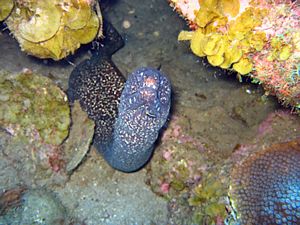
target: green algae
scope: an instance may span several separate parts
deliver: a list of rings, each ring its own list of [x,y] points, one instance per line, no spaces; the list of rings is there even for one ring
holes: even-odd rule
[[[224,199],[226,195],[227,190],[226,185],[223,184],[220,179],[213,175],[216,173],[210,173],[204,177],[202,181],[193,189],[191,197],[188,199],[189,205],[194,207],[194,212],[193,219],[194,223],[199,224],[216,224],[216,217],[221,218],[223,221],[227,215],[226,209],[225,211],[226,205]]]
[[[0,71],[0,126],[6,130],[14,136],[19,135],[28,137],[30,141],[36,141],[43,142],[47,144],[59,145],[68,135],[70,123],[70,110],[66,94],[49,79],[49,78],[32,73],[21,73],[15,75]]]
[[[183,159],[179,161],[178,161],[173,168],[174,171],[172,175],[173,178],[170,183],[171,187],[172,188],[176,191],[183,191],[187,186],[186,181],[189,179],[190,173],[187,162]]]

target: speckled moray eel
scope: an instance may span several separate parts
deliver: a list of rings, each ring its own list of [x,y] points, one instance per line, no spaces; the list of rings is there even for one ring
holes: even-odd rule
[[[94,139],[94,145],[112,167],[125,172],[132,172],[137,170],[143,166],[150,158],[154,148],[154,144],[161,128],[165,123],[169,114],[171,89],[169,80],[160,71],[149,68],[141,68],[131,74],[128,79],[124,87],[125,80],[111,60],[111,56],[118,48],[122,46],[119,41],[122,38],[114,33],[113,28],[107,29],[104,23],[104,33],[106,41],[98,53],[89,60],[85,61],[77,66],[70,75],[68,94],[71,102],[79,98],[81,106],[96,123]]]
[[[110,141],[116,116],[122,90],[123,90],[125,79],[121,73],[112,61],[111,58],[112,54],[124,46],[124,42],[122,38],[112,25],[105,21],[104,22],[104,30],[103,32],[105,37],[101,44],[98,51],[94,52],[91,58],[80,63],[72,72],[69,79],[69,86],[68,93],[69,101],[73,102],[77,99],[79,99],[81,107],[85,110],[90,118],[95,121],[96,127],[95,125],[94,143],[106,143]]]
[[[171,88],[167,77],[157,70],[149,68],[141,68],[130,74],[121,95],[121,100],[119,108],[118,118],[117,118],[113,135],[113,140],[106,146],[102,146],[102,153],[104,157],[112,167],[125,172],[130,172],[135,171],[142,167],[149,159],[151,157],[154,147],[154,143],[158,136],[160,130],[165,123],[169,115]]]

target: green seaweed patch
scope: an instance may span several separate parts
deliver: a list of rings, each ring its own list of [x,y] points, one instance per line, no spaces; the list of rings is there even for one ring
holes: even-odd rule
[[[187,186],[186,182],[189,178],[190,174],[187,163],[184,159],[182,159],[173,167],[173,171],[172,175],[173,179],[171,181],[171,188],[172,188],[176,191],[183,191]]]
[[[194,223],[199,224],[216,224],[216,220],[223,220],[227,217],[225,198],[227,190],[226,185],[223,184],[221,180],[216,177],[218,176],[213,176],[214,173],[210,173],[210,174],[203,178],[202,182],[197,186],[193,189],[191,197],[188,200],[190,206],[194,207],[194,212],[193,219]]]
[[[28,137],[30,142],[43,142],[47,144],[59,145],[68,135],[70,123],[70,110],[66,94],[47,77],[32,73],[21,73],[15,75],[0,71],[0,126],[15,136],[20,135]]]

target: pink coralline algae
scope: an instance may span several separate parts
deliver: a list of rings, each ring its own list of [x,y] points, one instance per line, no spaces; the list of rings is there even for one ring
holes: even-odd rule
[[[259,125],[257,131],[257,137],[262,137],[272,132],[273,130],[273,125],[279,122],[277,121],[281,119],[281,120],[288,119],[292,120],[294,115],[291,115],[289,110],[279,110],[269,114]]]
[[[168,129],[164,131],[163,135],[162,136],[162,142],[165,142],[169,140],[174,140],[179,144],[190,144],[197,148],[200,152],[206,151],[205,147],[200,141],[186,133],[185,134],[181,126],[178,121],[179,121],[179,117],[177,116],[172,116]],[[165,151],[166,156],[168,159],[171,155],[168,154],[173,154],[169,151]]]
[[[167,194],[168,193],[170,188],[170,184],[168,183],[162,183],[160,187],[160,189],[162,193]]]

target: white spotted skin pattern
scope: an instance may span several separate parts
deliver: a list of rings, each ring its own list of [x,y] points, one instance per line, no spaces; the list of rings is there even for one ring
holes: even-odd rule
[[[108,163],[114,168],[126,172],[133,172],[144,166],[150,158],[154,148],[154,144],[158,137],[159,132],[166,122],[169,114],[171,99],[171,87],[167,77],[157,70],[150,68],[141,68],[131,74],[128,79],[122,92],[118,112],[111,143],[103,148],[102,154]]]
[[[110,59],[104,55],[99,56],[96,56],[89,60],[87,60],[78,65],[72,72],[70,76],[69,83],[68,96],[70,101],[73,102],[78,99],[83,110],[88,114],[89,118],[95,121],[94,145],[98,148],[99,143],[106,144],[111,141],[111,138],[115,121],[117,114],[121,93],[125,83],[125,79],[121,73]]]

